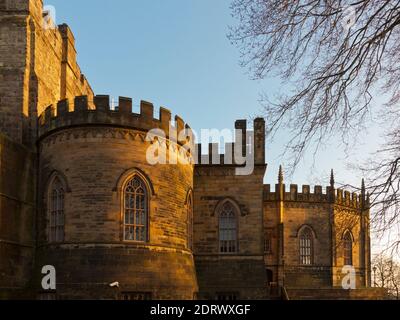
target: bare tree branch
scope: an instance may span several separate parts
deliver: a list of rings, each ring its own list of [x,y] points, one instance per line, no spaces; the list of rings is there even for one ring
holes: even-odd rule
[[[280,77],[285,88],[278,97],[264,96],[263,102],[265,114],[269,123],[269,133],[271,137],[282,127],[291,135],[284,152],[291,156],[291,166],[294,170],[308,149],[313,148],[316,153],[322,144],[331,137],[339,135],[345,147],[361,137],[374,115],[378,115],[387,129],[386,142],[366,164],[361,167],[367,177],[373,212],[372,220],[380,231],[388,230],[400,218],[400,116],[399,112],[400,92],[400,0],[233,0],[232,11],[238,22],[237,26],[231,28],[230,39],[240,48],[242,55],[242,65],[248,68],[257,80],[270,75]],[[382,105],[372,104],[372,98],[379,96]]]

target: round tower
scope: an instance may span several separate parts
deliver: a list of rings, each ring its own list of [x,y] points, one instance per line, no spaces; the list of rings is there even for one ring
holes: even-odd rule
[[[83,96],[75,98],[73,109],[67,100],[60,101],[56,108],[50,105],[39,119],[39,197],[38,238],[35,286],[41,291],[41,268],[45,265],[53,265],[56,271],[56,293],[59,298],[96,299],[192,299],[197,290],[197,283],[191,245],[193,166],[189,146],[192,142],[190,129],[179,117],[175,117],[175,125],[171,127],[171,112],[161,107],[159,120],[153,118],[153,104],[141,101],[140,114],[132,113],[132,99],[120,97],[118,107],[111,111],[108,96],[95,96],[93,103]],[[155,163],[148,160],[149,150],[165,150],[167,163]],[[154,129],[158,129],[151,135],[147,134]],[[154,152],[161,159],[160,152]]]

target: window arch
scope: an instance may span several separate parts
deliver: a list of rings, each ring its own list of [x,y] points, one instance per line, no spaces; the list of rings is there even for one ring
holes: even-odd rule
[[[344,265],[349,265],[350,267],[353,263],[353,252],[352,254],[353,248],[353,239],[352,235],[350,231],[346,231],[343,236],[343,240],[344,260]]]
[[[148,239],[148,229],[149,193],[145,181],[138,175],[136,174],[127,181],[123,189],[123,225],[123,234],[124,240],[129,241],[146,242]]]
[[[191,250],[193,250],[193,200],[192,193],[193,192],[189,191],[187,196],[186,203],[186,207],[187,213],[186,211],[187,219],[187,248]]]
[[[65,193],[66,189],[65,184],[59,176],[55,175],[51,180],[48,189],[48,207],[48,242],[64,242],[65,238]]]
[[[311,228],[307,226],[304,226],[299,233],[299,250],[300,264],[303,265],[312,265],[313,263],[313,255],[314,247],[313,249],[314,244],[313,233]]]
[[[237,234],[237,224],[238,210],[236,205],[230,200],[227,200],[220,204],[217,211],[219,220],[219,249],[220,253],[235,253],[238,251]]]

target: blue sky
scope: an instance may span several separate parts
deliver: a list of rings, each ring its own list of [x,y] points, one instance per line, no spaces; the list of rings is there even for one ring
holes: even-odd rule
[[[78,60],[82,70],[89,80],[96,94],[108,94],[113,97],[124,96],[132,97],[137,108],[140,100],[152,101],[156,107],[163,106],[169,108],[174,114],[178,114],[198,132],[203,128],[232,129],[236,119],[246,119],[260,114],[261,107],[259,103],[260,93],[267,92],[271,94],[278,93],[282,88],[278,79],[269,78],[262,81],[253,81],[245,69],[239,66],[240,55],[237,48],[231,44],[227,37],[229,26],[235,23],[229,11],[230,0],[151,0],[146,1],[130,0],[109,1],[105,0],[45,0],[45,4],[55,6],[57,24],[68,23],[75,35]],[[363,134],[363,138],[352,146],[348,153],[344,152],[339,138],[326,141],[326,148],[313,157],[311,153],[304,159],[291,179],[286,179],[286,184],[317,184],[328,185],[330,169],[335,168],[337,182],[360,186],[361,180],[360,173],[348,168],[346,164],[363,162],[377,147],[381,131],[378,125],[373,125]],[[273,142],[267,138],[266,153],[268,167],[265,183],[276,184],[279,164],[288,162],[281,155],[289,134],[282,129]],[[386,240],[377,240],[374,245],[376,251],[385,246]]]
[[[110,1],[104,0],[67,1],[55,0],[45,0],[45,5],[53,5],[56,10],[56,22],[69,24],[75,36],[79,64],[90,82],[96,94],[109,94],[114,97],[123,96],[132,97],[137,108],[141,99],[153,102],[156,107],[165,106],[188,122],[198,133],[201,128],[232,128],[236,119],[247,118],[260,114],[261,108],[259,102],[261,92],[275,93],[280,91],[279,80],[271,78],[260,81],[252,80],[246,69],[239,66],[240,55],[237,48],[231,44],[227,37],[229,26],[235,23],[230,14],[230,0],[153,0],[149,1],[127,0]],[[373,127],[363,140],[369,143],[355,145],[349,154],[343,153],[339,138],[328,141],[326,149],[318,154],[315,159],[310,155],[306,157],[291,180],[285,183],[294,182],[300,184],[328,184],[330,169],[335,168],[337,181],[359,186],[361,179],[359,173],[346,168],[346,162],[357,162],[366,158],[369,152],[374,150],[377,144],[378,129]],[[285,159],[280,156],[288,136],[283,129],[273,142],[267,140],[267,161],[269,166],[265,182],[275,184],[280,163],[285,164]]]

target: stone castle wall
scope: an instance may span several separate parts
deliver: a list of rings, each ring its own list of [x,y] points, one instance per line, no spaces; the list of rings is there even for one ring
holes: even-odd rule
[[[92,98],[93,93],[86,79],[82,74],[76,60],[76,53],[73,34],[66,24],[55,28],[44,28],[44,24],[42,8],[43,4],[42,0],[0,0],[0,51],[1,55],[0,68],[0,104],[1,108],[0,117],[0,130],[17,142],[31,145],[35,142],[37,116],[49,105],[65,98],[70,98],[84,94]]]
[[[255,123],[255,150],[256,163],[254,172],[250,175],[237,175],[235,170],[238,166],[232,165],[206,165],[200,164],[195,167],[194,187],[194,244],[195,261],[199,284],[199,297],[203,299],[215,299],[218,294],[234,293],[238,299],[264,299],[267,293],[266,286],[267,279],[263,259],[263,195],[262,188],[264,175],[266,170],[264,150],[263,146],[265,125],[259,118]],[[219,244],[219,214],[217,210],[218,205],[228,199],[236,204],[238,212],[237,221],[237,242],[238,250],[234,253],[229,254],[220,253]],[[243,137],[246,130],[245,121],[238,121],[235,128],[242,129]],[[211,144],[208,158],[213,159],[213,149]],[[222,160],[227,155],[219,155]],[[198,157],[202,157],[199,152]]]
[[[187,245],[188,234],[186,201],[188,193],[193,189],[193,166],[191,162],[187,164],[167,164],[151,165],[146,158],[146,153],[152,142],[146,140],[147,131],[139,128],[138,123],[144,126],[153,120],[153,111],[146,113],[151,104],[142,102],[141,121],[131,126],[127,125],[132,114],[131,107],[124,111],[122,103],[118,108],[117,119],[125,123],[124,127],[108,123],[106,114],[112,119],[112,110],[100,110],[104,105],[105,99],[95,99],[95,110],[77,109],[69,114],[58,113],[53,126],[45,120],[40,131],[43,135],[40,141],[40,194],[44,195],[39,210],[38,269],[45,264],[54,265],[58,271],[58,278],[61,285],[56,293],[63,297],[78,297],[81,293],[79,287],[74,290],[73,284],[81,283],[92,297],[109,297],[108,283],[119,281],[121,291],[146,292],[151,293],[153,299],[192,299],[197,289],[197,285],[192,252]],[[122,187],[130,172],[137,170],[147,179],[150,187],[149,220],[148,243],[132,243],[123,239],[122,226]],[[48,182],[54,172],[63,176],[68,186],[68,191],[65,197],[65,242],[61,245],[49,245],[46,238],[46,225],[47,221],[46,188]],[[168,150],[174,149],[178,154],[183,147],[179,143],[167,139]],[[57,119],[65,116],[72,121],[72,125]],[[102,111],[106,113],[96,119],[95,113]],[[76,123],[88,117],[93,121]],[[185,156],[190,157],[184,149]]]
[[[86,79],[81,73],[76,61],[76,54],[73,35],[66,25],[47,29],[43,27],[43,0],[0,0],[0,131],[2,135],[1,142],[1,153],[4,161],[1,162],[1,179],[3,183],[0,196],[1,206],[0,234],[2,274],[0,288],[19,288],[25,285],[32,265],[35,223],[36,179],[36,168],[35,145],[37,137],[37,117],[47,106],[64,98],[85,94],[91,98],[93,93]],[[29,189],[29,194],[22,192]]]
[[[272,192],[269,185],[264,186],[264,208],[265,234],[272,234],[272,250],[265,255],[266,267],[274,273],[273,281],[282,283],[289,288],[318,288],[341,287],[343,278],[342,269],[344,265],[343,235],[346,230],[350,231],[353,236],[353,244],[352,248],[353,264],[356,271],[356,288],[366,287],[370,285],[368,280],[370,265],[368,248],[369,244],[368,218],[369,212],[364,195],[351,194],[340,189],[336,190],[328,186],[326,193],[322,193],[322,187],[316,186],[312,194],[309,186],[302,186],[302,193],[298,193],[296,185],[291,185],[290,192],[285,192],[285,186],[277,184]],[[304,225],[310,227],[313,232],[313,261],[312,266],[304,266],[300,265],[299,232]]]
[[[272,270],[274,277],[273,282],[279,282],[280,279],[286,286],[303,287],[301,286],[322,287],[327,287],[331,285],[331,250],[329,222],[329,206],[317,204],[303,203],[284,203],[283,210],[284,214],[282,224],[280,224],[279,217],[279,203],[273,202],[264,202],[264,210],[265,232],[272,233],[272,250],[265,255],[266,268]],[[299,245],[299,241],[298,234],[302,226],[310,226],[315,233],[313,245],[314,249],[313,255],[314,259],[312,266],[300,266]],[[279,249],[282,245],[284,250]]]
[[[21,289],[25,287],[29,282],[31,275],[33,260],[35,240],[35,231],[33,227],[35,218],[36,206],[36,193],[34,188],[35,182],[35,154],[26,148],[14,142],[2,134],[0,134],[0,298],[7,297],[12,291],[17,297],[20,293]]]

